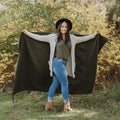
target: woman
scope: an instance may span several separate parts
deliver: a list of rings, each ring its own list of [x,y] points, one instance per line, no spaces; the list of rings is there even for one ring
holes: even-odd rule
[[[67,75],[71,76],[71,77],[75,78],[75,73],[74,75],[75,69],[75,45],[78,43],[84,42],[88,40],[92,39],[96,36],[97,32],[96,32],[93,34],[85,36],[79,37],[69,33],[72,28],[72,22],[69,20],[65,18],[61,19],[56,22],[56,33],[54,33],[47,35],[38,35],[27,31],[26,29],[22,30],[25,34],[34,39],[40,41],[48,42],[50,45],[50,60],[47,62],[49,63],[50,75],[51,76],[53,77],[53,80],[48,92],[48,100],[46,104],[45,110],[47,111],[50,110],[54,111],[57,110],[53,107],[52,102],[55,91],[58,86],[61,85],[61,90],[64,101],[64,112],[71,111],[72,111],[71,107],[70,106],[69,98],[68,79]],[[54,71],[54,75],[53,73]]]

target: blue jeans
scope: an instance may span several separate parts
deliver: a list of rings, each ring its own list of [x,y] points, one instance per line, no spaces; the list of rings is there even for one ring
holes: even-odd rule
[[[53,71],[55,75],[53,75],[53,81],[49,89],[48,94],[48,100],[51,101],[53,100],[53,97],[56,89],[60,84],[61,86],[61,90],[64,101],[64,103],[67,102],[69,102],[69,96],[68,83],[68,79],[67,75],[66,68],[67,61],[66,61],[59,59],[55,58],[52,60],[54,60],[52,64]]]

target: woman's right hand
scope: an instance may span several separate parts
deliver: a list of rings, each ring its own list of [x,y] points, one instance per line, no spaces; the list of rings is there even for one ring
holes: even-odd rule
[[[28,32],[26,31],[28,30],[24,29],[21,31],[25,34]]]

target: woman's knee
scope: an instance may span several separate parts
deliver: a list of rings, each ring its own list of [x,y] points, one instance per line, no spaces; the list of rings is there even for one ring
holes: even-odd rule
[[[62,87],[66,87],[64,88],[68,87],[68,82],[63,82],[61,83]]]
[[[59,86],[59,82],[53,82],[52,85],[55,89],[56,88]]]

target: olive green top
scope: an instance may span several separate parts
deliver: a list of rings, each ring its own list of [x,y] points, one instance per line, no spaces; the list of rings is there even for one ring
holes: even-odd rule
[[[61,40],[61,41],[56,43],[56,47],[54,56],[59,57],[57,58],[62,58],[67,60],[68,58],[68,56],[71,52],[71,40],[68,41],[66,45],[65,42],[65,40]]]

